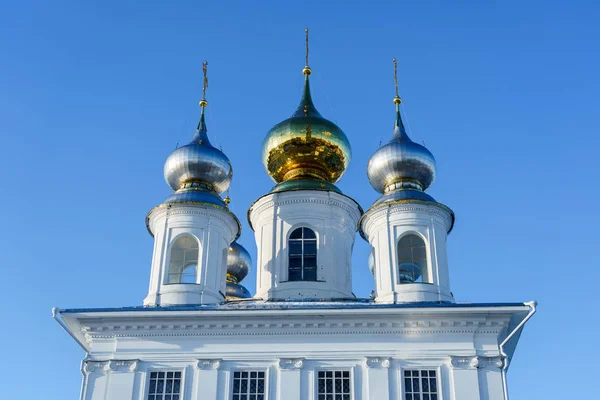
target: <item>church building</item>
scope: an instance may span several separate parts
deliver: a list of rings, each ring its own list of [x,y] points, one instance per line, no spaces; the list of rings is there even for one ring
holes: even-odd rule
[[[54,318],[86,352],[82,367],[82,400],[508,400],[506,374],[523,327],[536,310],[536,303],[456,303],[450,285],[446,242],[456,220],[453,211],[426,192],[436,176],[436,159],[426,147],[410,140],[402,121],[397,82],[392,137],[373,154],[366,167],[369,183],[381,196],[366,210],[334,184],[341,179],[351,159],[351,144],[341,128],[321,115],[312,101],[307,51],[303,91],[299,106],[290,117],[276,124],[266,135],[262,147],[262,161],[276,186],[250,204],[247,217],[257,245],[257,259],[254,267],[249,254],[236,240],[241,232],[240,220],[229,210],[226,194],[234,172],[228,157],[210,143],[205,120],[207,63],[199,123],[190,142],[174,150],[166,159],[163,176],[174,193],[147,214],[146,225],[154,243],[148,291],[142,305],[117,308],[53,309]],[[371,245],[370,258],[354,268],[371,268],[375,287],[370,298],[357,298],[352,291],[352,250],[357,233]],[[256,268],[256,288],[254,296],[241,284],[251,267]]]

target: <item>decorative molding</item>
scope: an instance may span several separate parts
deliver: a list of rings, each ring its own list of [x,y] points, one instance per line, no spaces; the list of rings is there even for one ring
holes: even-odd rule
[[[109,370],[113,372],[133,372],[136,370],[137,366],[137,360],[110,360],[108,366]]]
[[[422,213],[428,215],[434,215],[442,219],[447,227],[452,226],[452,217],[445,208],[440,208],[438,204],[419,204],[412,204],[408,205],[404,204],[392,204],[387,207],[380,207],[366,211],[359,224],[365,232],[370,230],[372,225],[379,223],[386,225],[390,225],[389,219],[391,215],[401,213]]]
[[[470,357],[451,357],[451,365],[453,369],[498,369],[503,367],[503,361],[501,357],[487,357],[474,356]]]
[[[303,366],[303,358],[284,358],[279,360],[279,368],[282,369],[288,370],[301,369]]]
[[[410,320],[395,322],[384,321],[380,322],[349,321],[341,322],[264,322],[236,321],[205,323],[193,323],[171,322],[165,321],[161,324],[152,323],[126,324],[120,324],[85,326],[86,340],[119,338],[146,337],[232,336],[272,336],[305,335],[309,336],[322,335],[425,335],[452,334],[470,334],[479,333],[499,335],[506,327],[505,321],[488,321],[442,320]]]
[[[453,369],[476,369],[479,365],[479,361],[477,356],[467,357],[457,357],[451,356],[451,361],[450,363]]]
[[[389,357],[366,357],[366,366],[369,368],[389,368],[391,364],[391,361]]]
[[[109,361],[93,361],[89,360],[84,362],[84,373],[87,375],[97,372],[102,374],[106,373],[109,369]]]
[[[217,369],[220,367],[221,359],[199,359],[197,363],[197,368],[201,370],[206,370]]]
[[[239,224],[236,217],[229,211],[223,208],[208,207],[186,204],[174,204],[169,207],[164,207],[158,206],[151,210],[148,215],[148,220],[154,220],[159,218],[164,215],[167,219],[172,216],[179,215],[198,215],[216,219],[222,221],[220,222],[229,223],[234,222],[234,224]]]
[[[479,361],[479,368],[484,369],[498,369],[502,368],[504,364],[503,359],[502,357],[498,356],[494,357],[478,357]]]
[[[273,201],[275,200],[265,198],[264,203],[259,205],[255,209],[253,204],[250,208],[249,215],[260,215],[265,211],[276,206],[279,207],[294,204],[319,204],[337,207],[343,210],[347,213],[354,215],[357,222],[362,215],[357,204],[356,207],[352,207],[344,202],[330,197],[325,198],[303,197],[299,197],[297,198]]]

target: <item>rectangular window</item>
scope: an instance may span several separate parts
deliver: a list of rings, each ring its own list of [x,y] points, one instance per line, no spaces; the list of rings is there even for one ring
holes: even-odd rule
[[[342,371],[338,370],[336,371],[318,371],[318,400],[351,400],[351,384],[350,371],[346,370]]]
[[[404,370],[405,400],[438,400],[437,381],[437,374],[436,370]]]
[[[265,371],[234,371],[233,378],[232,400],[265,400],[266,397],[265,392]]]
[[[181,380],[182,376],[180,371],[156,371],[150,373],[150,382],[148,394],[148,400],[181,400]]]

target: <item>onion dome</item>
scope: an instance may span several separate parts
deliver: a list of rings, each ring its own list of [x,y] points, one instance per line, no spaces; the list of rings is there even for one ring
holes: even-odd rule
[[[248,290],[239,283],[248,275],[251,265],[251,259],[250,255],[246,249],[235,241],[230,245],[228,252],[227,259],[226,296],[229,300],[233,299],[250,298],[251,296]]]
[[[380,201],[389,198],[397,199],[412,198],[427,200],[434,200],[430,196],[422,192],[429,187],[435,178],[436,170],[435,160],[431,152],[425,147],[412,141],[407,134],[400,113],[400,105],[402,101],[398,95],[397,80],[396,78],[396,95],[393,100],[396,107],[396,117],[392,139],[386,144],[380,147],[370,159],[367,168],[368,177],[373,188],[384,195]],[[396,65],[396,59],[393,64]]]
[[[206,61],[203,65],[204,77],[203,97],[200,102],[201,110],[200,120],[191,142],[178,148],[169,155],[164,167],[164,177],[169,186],[177,192],[165,202],[205,202],[224,205],[219,195],[228,189],[232,179],[232,167],[230,161],[224,153],[212,146],[208,138],[205,117],[205,108],[208,104],[205,97],[207,85],[206,70]]]
[[[302,71],[305,77],[303,93],[299,106],[291,117],[275,125],[267,134],[262,145],[262,159],[267,172],[276,183],[301,180],[310,180],[332,184],[338,181],[344,173],[351,159],[351,149],[349,141],[343,131],[334,123],[322,117],[313,103],[310,90],[309,76],[313,73],[308,64],[308,29],[307,34],[307,55],[306,65]]]

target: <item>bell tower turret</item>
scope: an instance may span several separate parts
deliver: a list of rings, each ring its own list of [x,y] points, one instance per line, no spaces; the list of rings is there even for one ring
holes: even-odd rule
[[[229,188],[232,177],[232,169],[229,159],[219,150],[212,146],[208,138],[205,119],[207,80],[207,62],[203,63],[204,81],[200,120],[191,142],[174,150],[167,159],[164,168],[165,180],[175,192],[161,204],[150,211],[146,219],[147,228],[155,240],[149,289],[143,305],[206,304],[225,302],[227,262],[229,246],[240,234],[240,223],[219,195]]]
[[[396,107],[396,117],[392,139],[376,151],[369,161],[367,172],[370,183],[382,195],[361,218],[360,225],[361,235],[372,245],[369,266],[375,277],[375,301],[380,302],[394,303],[405,302],[455,302],[450,291],[446,247],[446,239],[454,223],[454,213],[446,206],[437,202],[425,192],[434,180],[436,171],[435,159],[428,149],[410,139],[406,132],[400,113],[401,100],[398,94],[396,59],[394,59],[394,76],[396,88],[396,95],[393,100]]]

